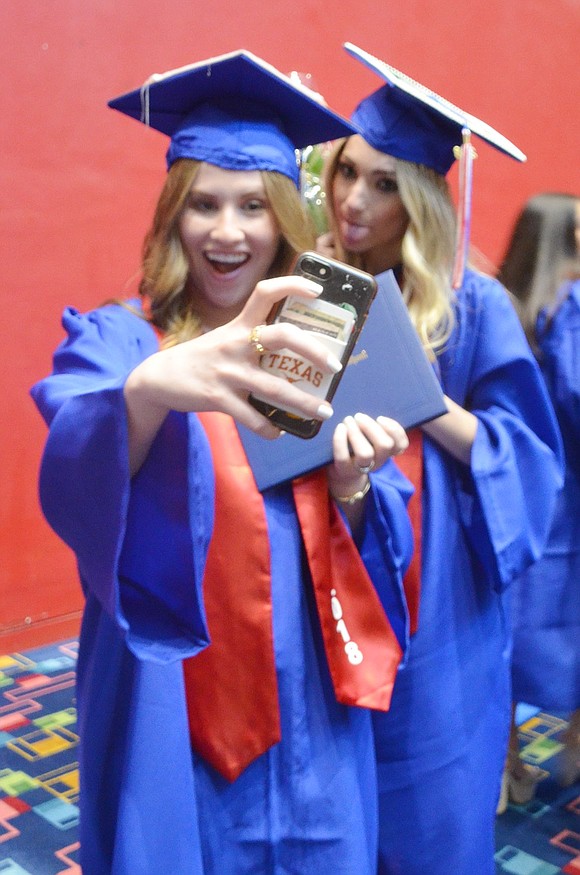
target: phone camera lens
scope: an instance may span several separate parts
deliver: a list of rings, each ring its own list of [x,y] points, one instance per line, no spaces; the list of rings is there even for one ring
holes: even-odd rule
[[[331,269],[326,265],[312,258],[305,257],[300,262],[300,268],[303,273],[316,279],[323,280],[328,278],[331,273]]]

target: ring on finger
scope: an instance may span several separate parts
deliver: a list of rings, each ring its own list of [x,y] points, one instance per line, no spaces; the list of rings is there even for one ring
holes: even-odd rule
[[[260,325],[253,327],[250,333],[248,339],[249,344],[253,347],[257,354],[261,356],[266,352],[266,347],[261,343],[260,339],[261,331],[265,326],[263,325]]]
[[[363,474],[367,474],[374,469],[375,465],[375,461],[371,460],[367,465],[358,465],[357,467],[360,473]]]

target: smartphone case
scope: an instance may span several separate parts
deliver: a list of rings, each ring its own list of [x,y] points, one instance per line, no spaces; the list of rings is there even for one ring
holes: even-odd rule
[[[318,338],[343,364],[350,359],[357,335],[363,326],[377,289],[376,279],[369,274],[350,267],[341,262],[307,251],[298,256],[294,272],[324,283],[325,289],[320,298],[308,301],[291,295],[278,305],[274,321],[287,321],[315,334]],[[332,401],[345,372],[324,374],[316,370],[315,366],[307,360],[300,359],[301,368],[291,366],[297,361],[291,350],[283,349],[274,352],[266,351],[261,360],[261,366],[270,373],[284,379],[291,379],[300,388],[322,400]],[[249,400],[258,410],[280,428],[303,439],[310,440],[318,434],[321,424],[318,420],[304,419],[291,407],[280,409],[273,407],[259,395],[251,395]],[[319,280],[317,269],[329,272],[328,276]],[[308,262],[312,263],[312,270],[307,269]]]
[[[347,416],[361,411],[373,417],[385,415],[395,419],[408,429],[445,413],[446,409],[441,387],[413,326],[392,271],[376,276],[378,291],[332,403],[335,415],[324,423],[316,436],[308,440],[288,434],[272,441],[264,439],[240,425],[238,430],[258,487],[261,491],[329,463],[332,459],[332,436],[337,423]]]

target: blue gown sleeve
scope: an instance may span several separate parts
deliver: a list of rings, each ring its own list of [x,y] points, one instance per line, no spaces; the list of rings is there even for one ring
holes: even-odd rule
[[[495,281],[471,272],[458,311],[458,324],[449,349],[442,358],[442,371],[445,388],[449,396],[478,417],[478,427],[472,450],[470,467],[456,465],[456,492],[463,525],[472,546],[498,591],[503,589],[529,565],[541,556],[548,536],[557,494],[562,484],[563,453],[559,429],[542,376],[505,289]],[[446,371],[450,379],[445,386]]]
[[[123,389],[126,378],[138,363],[157,350],[157,340],[150,326],[137,315],[117,304],[83,315],[72,309],[65,310],[62,323],[68,336],[55,353],[53,373],[33,387],[32,396],[50,428],[40,471],[40,497],[44,514],[55,531],[75,552],[86,598],[97,600],[118,627],[129,649],[136,657],[163,663],[193,655],[208,644],[201,584],[213,512],[213,479],[209,449],[196,416],[171,412],[160,430],[142,468],[132,480],[129,475],[127,425]],[[162,549],[171,542],[173,550]]]

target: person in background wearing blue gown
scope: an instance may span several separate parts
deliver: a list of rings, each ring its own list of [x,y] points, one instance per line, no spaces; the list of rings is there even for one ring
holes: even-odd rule
[[[78,675],[81,793],[80,853],[83,875],[245,875],[251,873],[375,875],[377,846],[376,771],[370,710],[339,703],[326,638],[335,642],[335,665],[351,681],[360,665],[364,684],[387,677],[373,693],[386,708],[406,642],[406,609],[401,581],[413,548],[406,503],[411,487],[389,459],[409,445],[403,428],[391,419],[359,415],[335,426],[333,463],[326,469],[258,494],[233,421],[270,439],[280,434],[247,400],[250,392],[311,418],[328,419],[331,407],[259,367],[263,349],[286,350],[324,373],[335,373],[341,366],[314,337],[289,324],[263,325],[274,303],[291,294],[313,299],[321,287],[302,278],[284,276],[297,252],[314,244],[300,199],[296,149],[350,132],[351,126],[281,74],[248,52],[238,52],[150,79],[143,88],[111,101],[111,106],[170,135],[168,174],[145,245],[139,299],[113,302],[85,314],[67,307],[62,320],[67,336],[55,353],[53,373],[33,387],[32,396],[50,428],[40,475],[40,496],[47,521],[75,552],[86,602],[80,639]],[[377,675],[369,674],[370,657],[353,637],[347,587],[368,582],[367,595],[350,606],[379,629]],[[315,585],[315,561],[331,562],[320,603]],[[323,527],[313,550],[307,523]],[[332,562],[336,542],[343,560]]]
[[[555,713],[571,713],[568,726],[563,735],[564,748],[559,755],[558,771],[561,783],[568,787],[580,778],[580,352],[580,198],[570,193],[547,192],[536,194],[527,201],[514,224],[498,276],[514,297],[515,306],[532,349],[538,361],[557,415],[563,438],[566,457],[565,484],[559,496],[547,546],[542,557],[513,586],[514,628],[512,679],[514,703],[525,702]],[[522,805],[532,799],[538,782],[546,773],[536,766],[524,762],[519,755],[517,728],[512,719],[501,812],[509,801]]]
[[[561,477],[561,445],[557,425],[542,378],[505,289],[496,280],[461,264],[457,237],[466,246],[469,188],[457,219],[445,177],[459,152],[465,174],[469,169],[467,128],[513,157],[525,158],[503,136],[367,53],[347,43],[347,51],[379,75],[385,84],[360,103],[351,118],[359,133],[338,144],[328,162],[325,187],[330,231],[319,240],[322,249],[375,274],[393,268],[414,324],[444,388],[448,413],[419,429],[422,469],[415,482],[422,491],[416,544],[421,556],[418,617],[406,665],[398,673],[390,713],[374,716],[379,792],[379,874],[384,875],[493,875],[495,813],[506,749],[510,708],[510,622],[506,589],[543,551]]]

